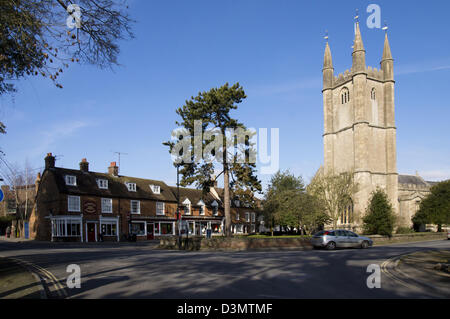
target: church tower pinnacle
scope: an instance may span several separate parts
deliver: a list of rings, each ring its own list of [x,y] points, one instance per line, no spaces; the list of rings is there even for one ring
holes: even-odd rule
[[[365,56],[366,54],[363,43],[360,29],[358,20],[357,22],[356,20],[355,31],[355,36],[354,40],[352,57],[353,57],[352,71],[356,73],[365,72],[366,70]]]
[[[393,69],[393,60],[392,56],[387,32],[386,31],[385,37],[383,53],[381,63],[381,70],[383,70],[384,74],[384,79],[388,81],[392,81],[394,80]],[[387,31],[387,27],[385,27],[386,29]]]
[[[327,39],[325,51],[324,55],[323,72],[323,90],[331,88],[333,84],[334,70],[332,62],[332,57],[331,52],[328,41],[328,34],[325,38]]]

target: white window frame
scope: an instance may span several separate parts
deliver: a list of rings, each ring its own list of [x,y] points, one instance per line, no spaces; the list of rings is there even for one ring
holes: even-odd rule
[[[112,237],[112,236],[116,236],[117,241],[119,241],[119,235],[120,231],[119,226],[120,228],[119,221],[119,217],[104,217],[100,216],[99,221],[100,219],[100,225],[99,230],[101,233],[102,229],[102,225],[105,224],[116,224],[116,235],[105,235]]]
[[[160,192],[160,186],[156,185],[150,185],[150,187],[152,191],[154,194],[158,194],[159,196]]]
[[[199,215],[201,216],[205,216],[206,208],[206,206],[204,202],[202,201],[204,200],[200,200],[197,204],[199,207],[200,205]]]
[[[97,184],[100,189],[108,189],[108,180],[106,179],[97,179]]]
[[[138,200],[130,200],[130,210],[131,214],[140,214],[140,201]],[[137,203],[137,212],[133,212],[133,203]]]
[[[191,203],[189,199],[187,199],[183,202],[184,210],[184,214],[187,215],[191,215]],[[186,207],[188,208],[187,213],[186,211]]]
[[[156,215],[160,216],[165,215],[165,203],[163,202],[156,202]],[[162,208],[157,206],[161,205],[162,203]]]
[[[76,196],[68,195],[67,201],[68,205],[68,212],[81,212],[81,200],[80,196]],[[71,203],[70,200],[76,200],[77,202],[77,207],[75,208],[71,207]]]
[[[72,175],[65,175],[65,181],[66,185],[73,186],[77,186],[76,176]],[[74,182],[71,182],[72,181]]]
[[[101,213],[113,213],[113,203],[111,198],[101,198]],[[107,201],[108,201],[109,205],[107,205],[103,204]],[[104,208],[108,208],[109,206],[110,210],[109,211]]]
[[[81,217],[71,216],[65,216],[63,217],[60,216],[56,217],[52,217],[51,220],[52,227],[51,228],[51,234],[52,238],[55,237],[82,237],[83,234],[82,229],[82,222]],[[67,230],[67,226],[68,224],[73,225],[79,225],[79,234],[74,235],[70,234],[68,234]]]
[[[132,183],[126,182],[128,183],[125,183],[127,187],[128,191],[136,192],[136,183]]]
[[[256,222],[256,213],[252,212],[251,215],[251,222],[254,223]]]
[[[104,236],[113,237],[117,237],[118,233],[117,225],[117,221],[101,221],[100,226],[100,230],[99,228],[100,233]],[[112,225],[111,226],[111,234],[105,233],[104,235],[102,231],[103,229],[103,225]],[[112,233],[113,229],[113,224],[115,227],[115,233]],[[108,227],[106,226],[106,230]]]

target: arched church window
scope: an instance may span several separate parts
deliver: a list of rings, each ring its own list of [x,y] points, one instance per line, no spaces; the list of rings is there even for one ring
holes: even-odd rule
[[[341,212],[340,217],[340,224],[347,225],[345,224],[350,224],[354,222],[354,205],[352,200],[350,199],[349,198],[349,203],[347,207]]]
[[[372,100],[376,100],[376,92],[375,88],[372,88],[371,93],[371,98]]]
[[[341,104],[345,104],[349,102],[350,101],[350,97],[349,90],[347,88],[343,88],[341,92]]]

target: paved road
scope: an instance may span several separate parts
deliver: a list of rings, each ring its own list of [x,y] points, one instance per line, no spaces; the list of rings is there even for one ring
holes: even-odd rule
[[[450,240],[403,244],[375,247],[366,250],[354,249],[331,251],[266,251],[234,252],[191,252],[158,250],[150,245],[140,245],[114,246],[110,244],[90,246],[0,242],[0,255],[14,257],[44,268],[58,278],[65,288],[67,275],[66,268],[68,264],[77,264],[81,267],[82,279],[80,289],[65,289],[69,298],[244,298],[408,298],[450,298],[450,289],[444,294],[415,285],[402,285],[388,274],[382,273],[380,289],[369,289],[366,284],[367,278],[370,274],[366,272],[369,264],[381,264],[390,258],[424,249],[450,249]]]

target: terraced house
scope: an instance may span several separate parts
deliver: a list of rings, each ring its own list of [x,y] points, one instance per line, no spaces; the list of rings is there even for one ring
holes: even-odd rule
[[[55,167],[55,158],[50,152],[45,159],[45,169],[41,177],[39,176],[36,182],[37,188],[36,203],[30,218],[30,236],[38,240],[95,242],[102,239],[106,241],[124,241],[130,233],[136,235],[137,240],[149,240],[163,236],[175,236],[176,232],[178,193],[180,206],[180,218],[188,228],[190,235],[205,236],[210,229],[213,236],[222,235],[224,230],[223,189],[215,187],[210,189],[209,194],[197,189],[171,187],[161,181],[119,175],[118,166],[112,161],[107,173],[91,172],[86,158],[81,161],[79,169],[71,169]],[[251,233],[257,230],[257,210],[247,207],[235,198],[232,202],[232,228],[235,234]]]

